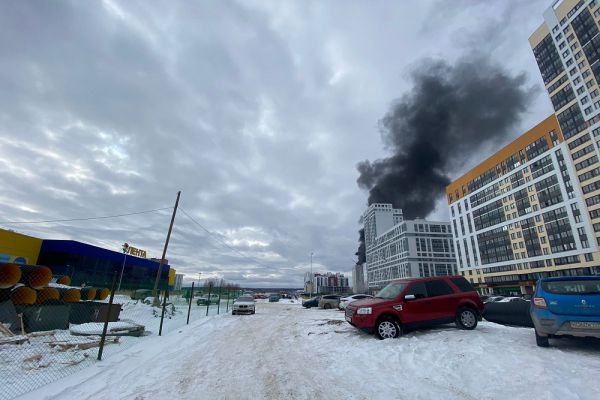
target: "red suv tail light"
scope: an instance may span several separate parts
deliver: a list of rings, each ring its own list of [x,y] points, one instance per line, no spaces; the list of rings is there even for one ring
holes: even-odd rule
[[[538,308],[547,308],[547,305],[545,299],[541,297],[534,297],[533,300],[534,306]]]

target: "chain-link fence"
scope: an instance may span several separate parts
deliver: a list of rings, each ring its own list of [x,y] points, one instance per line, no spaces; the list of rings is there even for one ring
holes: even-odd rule
[[[104,286],[93,286],[72,282],[68,276],[54,276],[49,268],[40,266],[27,266],[11,264],[0,264],[0,389],[0,400],[11,399],[87,367],[96,362],[100,357],[106,358],[131,346],[143,343],[149,337],[170,332],[198,319],[229,312],[234,299],[240,295],[239,289],[213,286],[185,288],[179,291],[170,293],[166,283],[159,287],[159,297],[153,296],[153,282],[129,281],[124,276],[118,291],[118,270],[114,273],[112,282]]]

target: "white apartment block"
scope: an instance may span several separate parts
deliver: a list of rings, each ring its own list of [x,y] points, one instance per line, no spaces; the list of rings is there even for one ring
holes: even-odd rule
[[[532,34],[529,41],[554,110],[554,114],[448,186],[447,192],[455,238],[456,253],[460,271],[484,291],[512,291],[531,292],[536,279],[547,276],[600,274],[598,246],[600,238],[600,98],[600,10],[597,0],[563,0],[554,2],[543,14],[544,23]]]
[[[575,163],[569,155],[569,146],[563,139],[556,119],[554,114],[448,186],[447,191],[459,271],[479,287],[499,291],[512,291],[531,292],[536,280],[544,276],[589,274],[598,247],[594,237],[594,229],[588,214],[584,192],[576,177],[583,167],[578,158]]]
[[[456,259],[452,242],[451,228],[448,222],[437,222],[420,219],[414,220],[403,220],[402,211],[393,208],[391,204],[373,204],[364,212],[362,219],[365,231],[367,288],[372,291],[384,286],[392,280],[404,278],[446,275],[452,275],[457,273]]]

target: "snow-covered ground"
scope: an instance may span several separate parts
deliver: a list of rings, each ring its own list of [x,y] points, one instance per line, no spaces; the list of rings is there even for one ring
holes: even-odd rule
[[[77,336],[70,333],[80,334],[84,333],[96,335],[102,333],[103,323],[89,323],[80,325],[71,325],[71,330],[57,330],[41,336],[31,336],[25,344],[10,344],[0,345],[0,399],[11,399],[20,394],[55,381],[95,365],[99,347],[88,347],[88,343],[100,341],[98,336]],[[104,349],[104,360],[131,347],[148,341],[158,335],[159,330],[161,309],[123,295],[116,295],[113,302],[122,305],[121,320],[143,325],[145,329],[145,335],[141,337],[119,337],[117,342],[108,341]],[[188,306],[185,299],[175,296],[169,300],[174,306],[167,306],[163,326],[163,336],[186,325]],[[198,306],[193,302],[190,315],[190,323],[206,317],[206,306]],[[109,324],[109,329],[133,324],[126,322],[115,322]],[[217,305],[210,305],[208,316],[217,315]],[[223,300],[220,312],[225,312],[228,304]]]
[[[553,348],[537,348],[532,329],[507,327],[483,321],[474,332],[447,327],[410,333],[399,339],[380,341],[355,329],[343,321],[343,312],[333,310],[303,309],[296,303],[272,303],[260,302],[255,315],[242,316],[222,315],[200,319],[161,338],[153,337],[66,378],[25,395],[25,399],[352,399],[599,399],[600,390],[600,344],[596,341],[565,339],[552,342]]]

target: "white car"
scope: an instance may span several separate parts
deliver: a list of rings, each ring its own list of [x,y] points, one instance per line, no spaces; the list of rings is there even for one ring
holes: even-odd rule
[[[244,295],[235,300],[232,307],[232,315],[243,314],[255,314],[255,301],[253,297]]]
[[[363,299],[368,298],[373,298],[373,296],[365,294],[357,294],[350,296],[341,298],[338,306],[340,310],[345,310],[346,306],[350,303],[354,301]]]
[[[502,303],[520,301],[529,301],[519,297],[506,297],[495,302],[500,303]]]

